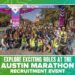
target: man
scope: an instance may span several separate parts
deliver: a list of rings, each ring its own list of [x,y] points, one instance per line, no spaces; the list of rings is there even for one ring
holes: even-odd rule
[[[10,34],[14,34],[15,32],[15,28],[11,26],[13,25],[8,25],[10,26],[6,29],[6,33],[9,37]]]
[[[67,40],[67,32],[65,31],[65,27],[62,27],[62,29],[60,33],[61,38],[63,35],[64,39],[65,43]]]
[[[72,46],[74,39],[74,35],[70,28],[67,30],[68,36],[68,41],[67,42],[68,48],[70,52],[70,54],[73,54],[73,50]]]
[[[65,42],[64,36],[62,36],[60,42],[60,48],[59,46],[60,50],[59,48],[61,54],[64,55],[66,55],[68,50],[67,45],[67,41]]]
[[[58,54],[59,42],[59,40],[55,37],[57,36],[53,36],[53,40],[51,41],[52,53],[53,55]]]
[[[22,50],[26,49],[27,45],[27,43],[24,33],[21,39],[21,45],[20,50]]]
[[[29,41],[30,46],[30,50],[34,50],[35,52],[35,39],[31,34],[31,37]]]

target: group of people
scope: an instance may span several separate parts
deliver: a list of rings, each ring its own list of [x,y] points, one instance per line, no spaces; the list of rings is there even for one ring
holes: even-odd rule
[[[7,28],[3,37],[1,40],[2,49],[5,50],[7,50],[17,48],[21,50],[27,50],[31,51],[31,50],[35,52],[41,52],[39,51],[43,52],[47,51],[53,54],[54,55],[62,54],[63,55],[68,54],[72,54],[73,52],[72,45],[74,38],[74,32],[72,32],[70,27],[66,27],[64,26],[62,27],[50,25],[48,22],[48,24],[40,25],[36,26],[35,24],[30,25],[26,25],[23,27],[24,26],[20,26],[16,28],[15,28],[11,26],[8,28]]]

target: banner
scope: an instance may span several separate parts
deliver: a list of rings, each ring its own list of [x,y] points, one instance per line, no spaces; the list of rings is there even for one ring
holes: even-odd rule
[[[26,74],[27,75],[34,75],[32,74],[39,75],[37,74],[42,75],[51,75],[49,74],[56,75],[63,75],[61,74],[66,75],[68,74],[69,75],[73,74],[71,75],[74,75],[75,69],[75,59],[74,61],[75,57],[73,56],[17,56],[19,55],[15,56],[11,55],[13,56],[0,56],[0,74],[5,75],[5,74],[10,75],[17,75],[15,74],[20,75],[21,74],[22,75]]]

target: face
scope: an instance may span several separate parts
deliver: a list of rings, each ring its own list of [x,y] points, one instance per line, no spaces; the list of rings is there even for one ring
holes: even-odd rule
[[[4,35],[4,38],[7,38],[7,35]]]
[[[24,33],[23,36],[24,37],[25,37]]]
[[[68,32],[71,32],[70,28],[69,30],[68,28]]]
[[[59,32],[61,29],[62,28],[58,28]]]
[[[63,32],[65,29],[65,27],[62,27]]]

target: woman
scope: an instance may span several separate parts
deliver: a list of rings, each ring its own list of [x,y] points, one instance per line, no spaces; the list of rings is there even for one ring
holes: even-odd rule
[[[46,36],[43,40],[44,45],[43,50],[44,51],[48,50],[51,51],[50,40],[50,39],[47,34]]]
[[[8,50],[9,46],[8,43],[8,39],[7,35],[4,35],[4,36],[1,40],[2,49],[4,50]]]

